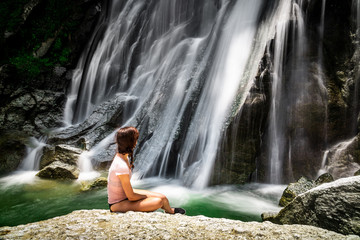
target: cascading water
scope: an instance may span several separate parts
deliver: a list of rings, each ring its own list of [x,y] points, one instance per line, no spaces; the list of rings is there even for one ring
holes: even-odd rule
[[[326,125],[318,129],[316,146],[311,144],[311,141],[315,141],[313,137],[315,133],[311,123],[319,121],[327,122],[327,94],[325,84],[322,78],[322,51],[323,29],[325,13],[325,1],[322,2],[322,14],[318,31],[318,53],[311,53],[305,19],[304,10],[306,1],[293,1],[289,1],[283,6],[282,15],[277,25],[275,39],[273,45],[273,78],[271,93],[272,98],[269,115],[269,125],[267,133],[267,155],[268,163],[267,174],[269,182],[277,184],[294,180],[293,170],[303,168],[300,162],[304,164],[303,159],[315,159],[319,157],[318,150],[323,148],[323,143],[326,136]],[[317,174],[309,168],[303,171],[310,176]],[[312,54],[316,55],[318,63],[311,62],[311,58]],[[314,151],[309,151],[312,147]]]
[[[271,31],[265,30],[266,34],[256,34],[261,11],[264,1],[192,1],[172,1],[160,1],[153,5],[140,1],[128,1],[122,5],[114,0],[110,5],[111,12],[107,29],[92,56],[83,56],[74,75],[71,89],[65,111],[65,120],[69,123],[78,123],[87,117],[97,104],[113,96],[115,92],[125,92],[138,100],[133,114],[127,115],[124,124],[137,126],[144,137],[140,139],[141,150],[137,154],[137,171],[140,176],[175,176],[183,180],[188,185],[203,187],[207,185],[210,176],[222,129],[235,95],[246,95],[254,73],[248,74],[249,59],[255,56],[257,61],[263,52]],[[253,48],[255,35],[261,41],[255,54],[251,52]],[[99,145],[110,144],[112,137],[108,137]],[[98,153],[90,150],[92,157]],[[139,21],[143,17],[149,21]],[[275,26],[268,26],[271,30]],[[199,3],[202,7],[196,8]]]
[[[20,171],[35,171],[39,170],[39,168],[40,158],[42,154],[42,150],[45,145],[45,141],[44,137],[39,140],[33,137],[31,138],[30,139],[30,143],[28,147],[27,148],[27,152],[26,156],[22,162],[21,163],[18,169]]]
[[[283,103],[280,98],[281,98],[282,86],[281,87],[283,76],[283,72],[285,45],[287,41],[287,27],[290,16],[290,11],[292,3],[290,0],[288,3],[282,6],[280,18],[278,22],[275,40],[274,57],[274,69],[272,89],[272,102],[270,112],[269,139],[270,144],[269,149],[270,149],[270,153],[268,158],[270,162],[269,172],[270,182],[273,183],[280,183],[282,174],[282,163],[284,151],[285,140],[283,135],[284,130],[282,129],[285,127],[284,118],[279,115],[283,113],[280,104],[284,104]]]

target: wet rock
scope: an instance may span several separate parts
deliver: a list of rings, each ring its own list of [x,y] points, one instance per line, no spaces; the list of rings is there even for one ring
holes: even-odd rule
[[[82,150],[71,146],[65,145],[56,145],[55,147],[53,146],[48,146],[44,147],[43,152],[40,163],[40,168],[44,168],[45,167],[53,162],[58,161],[72,165],[77,166],[79,157],[82,152]]]
[[[326,159],[326,163],[325,170],[328,172],[336,179],[353,176],[358,169],[360,169],[360,133],[357,136],[346,141],[340,143],[332,147],[329,152]]]
[[[353,234],[360,235],[360,176],[354,176],[356,177],[343,178],[330,183],[326,183],[297,196],[291,203],[281,210],[277,216],[271,220],[273,223],[288,224],[302,224],[311,225],[335,231],[344,234]]]
[[[123,94],[118,94],[113,98],[98,106],[88,118],[82,123],[65,129],[61,129],[60,132],[53,132],[48,141],[49,144],[54,145],[65,144],[84,149],[84,148],[89,149],[102,140],[123,124],[123,119],[126,109],[131,109],[131,106],[136,103],[137,98]],[[103,161],[111,160],[111,158],[102,160]],[[113,155],[113,149],[112,153],[109,155]],[[107,152],[107,149],[103,150]]]
[[[107,186],[107,178],[103,177],[100,177],[96,179],[96,180],[89,183],[90,182],[81,182],[82,185],[81,190],[82,191],[87,191],[96,189],[103,188]]]
[[[269,55],[266,51],[259,65],[258,72],[255,78],[253,85],[250,90],[250,93],[245,100],[244,105],[233,112],[233,116],[222,135],[219,153],[216,157],[215,166],[212,175],[211,184],[226,184],[245,183],[250,181],[253,173],[257,170],[256,162],[259,155],[262,142],[261,137],[264,133],[266,120],[269,109],[269,104],[268,97],[270,89],[270,72],[271,64]]]
[[[243,222],[234,220],[211,218],[200,216],[171,215],[158,212],[150,213],[135,212],[119,213],[111,213],[107,210],[79,210],[67,215],[43,221],[12,227],[0,227],[1,239],[17,239],[25,236],[29,238],[40,239],[51,239],[55,238],[60,239],[305,239],[360,239],[358,236],[346,236],[334,232],[311,226],[297,225],[277,225],[270,222],[259,223],[257,222]]]
[[[76,166],[65,163],[59,161],[55,161],[38,172],[36,175],[37,176],[41,178],[52,179],[77,179],[79,175],[80,171],[79,170]]]
[[[11,131],[4,132],[0,131],[0,174],[4,174],[16,170],[25,156],[26,154],[26,145],[28,142],[28,137],[21,132],[16,131],[10,132]]]
[[[360,176],[360,168],[359,170],[355,172],[354,176]]]

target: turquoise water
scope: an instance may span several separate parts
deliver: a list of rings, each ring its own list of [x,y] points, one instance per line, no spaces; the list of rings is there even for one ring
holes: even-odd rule
[[[29,173],[19,173],[5,177],[0,179],[0,200],[1,204],[0,209],[0,226],[13,226],[47,219],[58,216],[67,214],[75,210],[84,209],[108,209],[106,188],[84,192],[81,191],[81,181],[65,181],[44,180],[34,177],[35,173],[27,172]],[[260,213],[267,211],[276,211],[280,209],[277,206],[278,201],[285,186],[256,184],[250,184],[239,186],[221,186],[213,187],[202,190],[196,190],[183,187],[177,181],[154,178],[133,181],[134,188],[146,189],[163,193],[168,197],[172,206],[185,208],[189,216],[201,215],[212,217],[234,219],[245,221],[261,221]]]

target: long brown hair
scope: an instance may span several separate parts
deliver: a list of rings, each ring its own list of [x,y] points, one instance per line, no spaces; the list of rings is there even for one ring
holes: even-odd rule
[[[130,160],[130,167],[134,169],[134,162],[133,151],[136,145],[139,135],[139,134],[138,130],[134,127],[123,127],[118,130],[116,134],[117,152],[121,154],[129,154]]]

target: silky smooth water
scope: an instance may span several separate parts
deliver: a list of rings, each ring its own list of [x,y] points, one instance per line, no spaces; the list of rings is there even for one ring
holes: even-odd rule
[[[84,209],[108,209],[106,188],[84,192],[80,190],[82,185],[80,181],[73,181],[63,182],[51,180],[45,180],[35,177],[35,172],[18,172],[0,180],[0,209],[1,213],[0,218],[0,226],[11,226],[43,220],[58,216],[67,214],[75,210]],[[134,180],[133,184],[135,188],[146,189],[162,193],[167,196],[172,206],[186,208],[188,216],[203,215],[210,217],[236,219],[244,221],[261,221],[260,213],[267,211],[278,211],[280,208],[276,205],[285,186],[279,185],[250,184],[239,186],[218,186],[204,189],[200,191],[187,188],[182,186],[176,181],[157,178],[149,178],[141,180]]]

